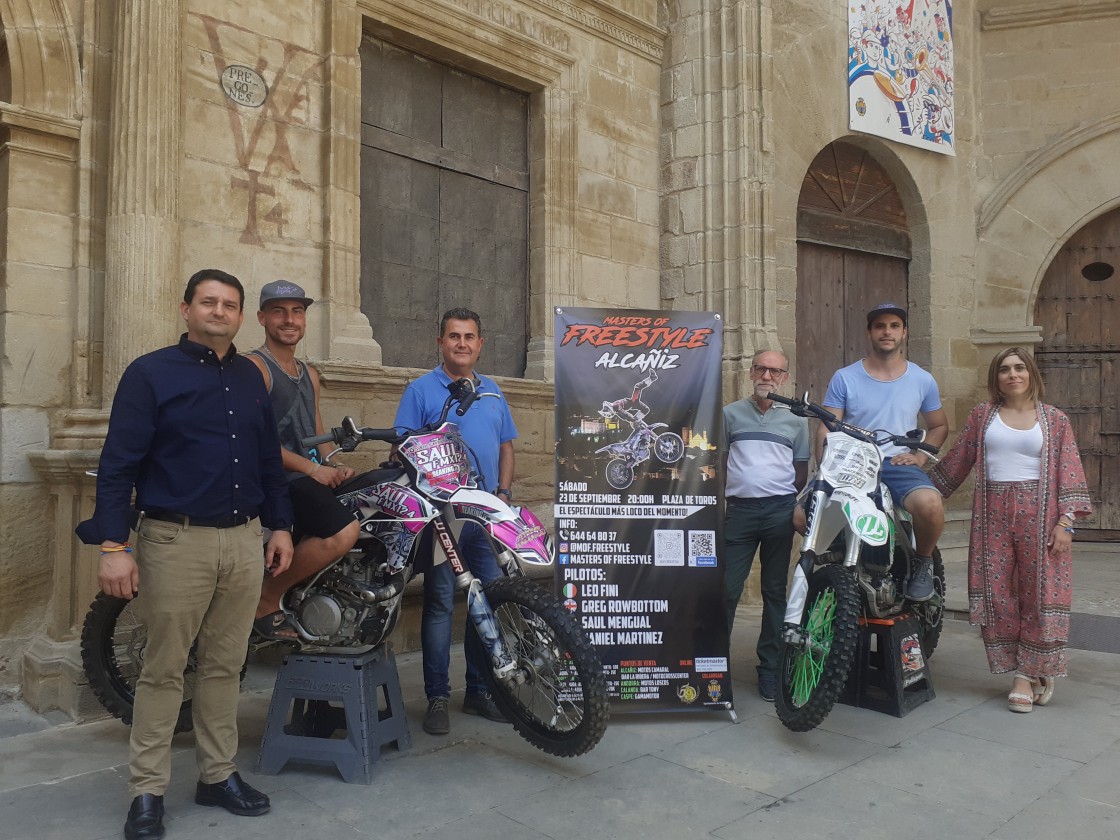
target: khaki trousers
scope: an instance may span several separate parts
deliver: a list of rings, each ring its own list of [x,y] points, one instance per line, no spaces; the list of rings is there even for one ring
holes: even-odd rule
[[[236,716],[240,689],[240,674],[246,658],[247,643],[263,579],[262,528],[258,519],[236,528],[219,529],[177,524],[145,519],[134,543],[139,571],[139,586],[135,612],[147,624],[148,638],[142,670],[138,680],[130,742],[130,792],[133,797],[145,793],[163,795],[170,781],[171,743],[183,693],[183,674],[192,644],[197,640],[193,719],[200,781],[207,783],[223,782],[236,769],[233,760],[238,744]]]

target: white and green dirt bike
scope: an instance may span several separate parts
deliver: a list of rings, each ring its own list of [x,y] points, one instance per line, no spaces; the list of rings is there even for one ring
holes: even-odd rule
[[[787,729],[804,732],[818,726],[827,716],[845,687],[855,656],[861,618],[881,619],[908,613],[918,618],[922,656],[932,656],[941,632],[945,591],[945,569],[939,551],[933,550],[934,595],[927,601],[911,601],[904,594],[916,557],[912,518],[892,497],[882,478],[883,455],[879,446],[889,444],[934,455],[939,449],[924,442],[924,431],[916,430],[898,436],[882,430],[866,430],[842,421],[826,409],[810,402],[807,392],[802,399],[788,399],[772,393],[767,398],[785,405],[798,416],[818,418],[827,428],[826,446],[819,469],[803,492],[807,529],[790,589],[783,628],[784,643],[779,666],[776,712]]]

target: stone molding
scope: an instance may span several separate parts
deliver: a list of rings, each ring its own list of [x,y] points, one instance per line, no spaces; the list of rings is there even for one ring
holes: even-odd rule
[[[1031,325],[1018,326],[1014,325],[981,327],[973,327],[970,332],[970,339],[975,346],[989,346],[993,345],[1008,346],[1032,346],[1040,344],[1043,340],[1040,327]]]
[[[80,70],[77,43],[65,0],[0,0],[0,17],[4,25],[4,36],[8,49],[13,104],[33,113],[48,114],[70,120],[77,119],[81,113]]]
[[[1120,130],[1120,113],[1115,113],[1090,125],[1078,127],[1065,133],[1052,143],[1034,154],[1000,184],[982,203],[978,219],[977,232],[982,235],[1015,194],[1035,176],[1052,163],[1078,147],[1100,137]],[[1116,4],[1120,10],[1120,0]]]
[[[323,388],[331,391],[331,397],[351,396],[351,391],[367,399],[387,395],[397,400],[408,384],[429,372],[430,368],[390,368],[356,364],[340,363],[332,360],[312,362],[319,373]],[[551,402],[555,396],[553,383],[537,380],[508,377],[492,377],[511,403],[538,406],[543,402]]]
[[[607,37],[616,42],[660,62],[664,52],[663,42],[666,35],[666,31],[612,7],[606,0],[588,0],[589,4],[597,7],[599,13],[593,13],[565,0],[530,0],[533,4],[549,9],[588,30]]]
[[[81,126],[80,119],[59,116],[54,114],[32,111],[17,105],[0,102],[0,124],[44,137],[56,139],[57,143],[51,144],[41,143],[35,147],[23,146],[24,150],[36,152],[68,161],[76,160],[73,141],[79,138]]]
[[[1092,20],[1120,15],[1120,0],[1066,0],[1066,2],[1039,3],[1011,8],[997,8],[981,12],[980,23],[982,31],[993,31],[1051,25]]]

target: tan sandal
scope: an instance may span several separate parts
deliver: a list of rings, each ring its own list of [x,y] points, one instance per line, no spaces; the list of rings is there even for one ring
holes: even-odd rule
[[[1033,694],[1026,694],[1018,692],[1011,692],[1008,696],[1008,707],[1011,712],[1020,713],[1028,713],[1032,711],[1034,702],[1033,698]]]
[[[1044,706],[1048,704],[1053,696],[1055,685],[1054,677],[1039,677],[1036,683],[1031,683],[1034,690],[1033,705]]]

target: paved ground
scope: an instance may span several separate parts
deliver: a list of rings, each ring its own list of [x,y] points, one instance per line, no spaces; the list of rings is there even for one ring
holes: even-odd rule
[[[1009,678],[989,674],[977,633],[962,620],[948,620],[932,667],[937,697],[901,719],[839,705],[816,732],[789,733],[755,692],[753,644],[758,612],[744,607],[733,640],[733,662],[740,666],[735,691],[738,725],[725,714],[615,716],[599,748],[579,759],[556,759],[538,752],[505,726],[462,715],[453,697],[452,736],[435,739],[420,730],[423,702],[418,655],[401,656],[399,664],[414,745],[405,753],[386,750],[372,786],[346,784],[330,769],[291,765],[276,777],[253,774],[274,674],[265,666],[252,667],[241,707],[241,767],[248,779],[273,796],[272,814],[245,819],[193,804],[194,769],[191,736],[178,737],[168,807],[168,838],[334,838],[514,840],[635,838],[642,840],[812,838],[1003,840],[1113,840],[1120,835],[1120,659],[1114,654],[1073,649],[1070,678],[1060,681],[1052,704],[1024,716],[1006,710]],[[15,702],[0,705],[0,839],[119,838],[127,806],[126,727],[111,719],[79,726],[36,715]],[[1120,546],[1078,546],[1076,611],[1120,618]],[[963,609],[964,551],[951,547],[945,551],[954,609]]]

